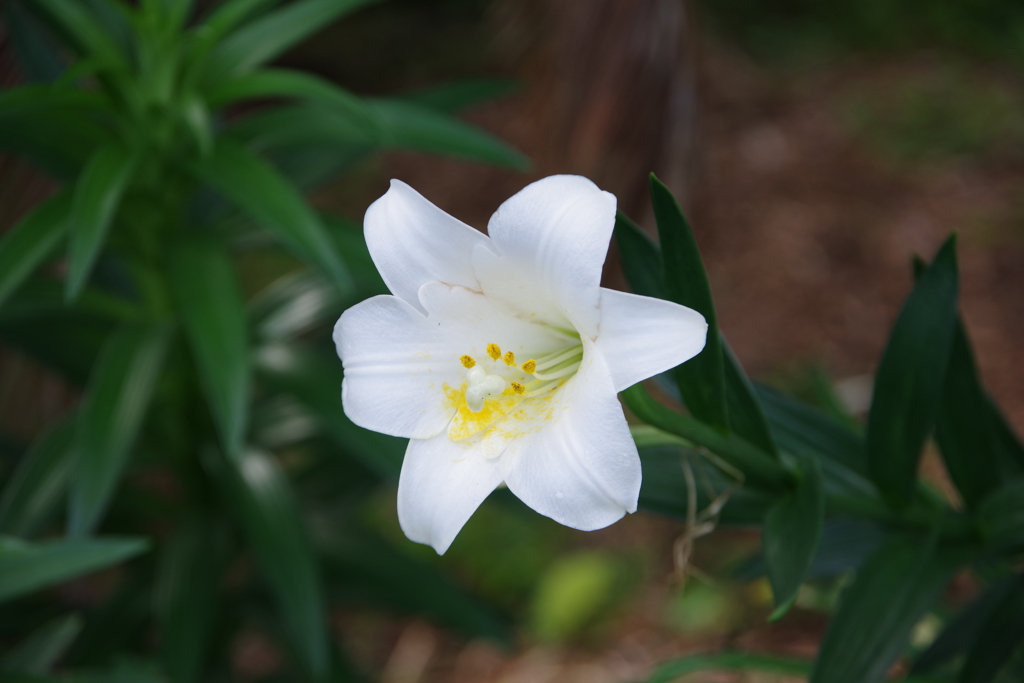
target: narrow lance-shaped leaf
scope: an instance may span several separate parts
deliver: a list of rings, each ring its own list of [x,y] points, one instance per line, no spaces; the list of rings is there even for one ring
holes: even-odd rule
[[[789,490],[794,483],[791,474],[785,470],[778,460],[734,434],[726,434],[691,416],[678,413],[660,404],[651,397],[642,384],[638,383],[621,392],[620,396],[630,410],[640,419],[650,425],[693,442],[707,448],[744,473],[746,485],[759,490],[770,491]]]
[[[923,615],[932,607],[964,556],[959,550],[938,547],[938,534],[932,533],[927,536],[907,538],[895,537],[879,549],[857,573],[853,583],[843,591],[839,605],[823,641],[809,683],[877,683],[884,680],[890,667],[906,648],[913,628]]]
[[[82,629],[82,619],[76,614],[71,614],[49,621],[29,635],[26,639],[5,655],[0,664],[0,670],[40,676],[50,673],[53,666],[66,650]]]
[[[78,535],[89,534],[100,522],[128,460],[129,453],[144,418],[161,367],[169,332],[164,324],[124,326],[109,339],[94,370],[78,417],[75,444],[74,476],[72,481],[69,520],[69,534]]]
[[[623,270],[633,292],[639,295],[660,298],[665,298],[665,288],[662,279],[661,249],[644,230],[619,210],[616,215],[614,234],[619,250]]]
[[[126,67],[125,55],[121,51],[116,40],[99,24],[81,2],[68,2],[64,0],[31,0],[31,2],[49,17],[70,38],[73,45],[82,56],[98,60],[109,66]]]
[[[144,539],[126,538],[101,538],[85,540],[58,540],[31,544],[9,537],[0,537],[0,601],[8,600],[126,560],[148,550],[148,541]]]
[[[936,425],[936,439],[950,476],[969,507],[973,507],[990,491],[996,488],[1001,480],[1001,469],[996,450],[996,426],[977,371],[971,346],[962,322],[957,320]]]
[[[926,674],[955,659],[974,643],[980,630],[998,606],[1003,603],[1014,583],[1014,577],[1009,577],[988,586],[982,594],[973,600],[946,622],[942,631],[926,650],[917,657],[911,670],[911,674]]]
[[[922,274],[899,315],[882,358],[876,377],[867,430],[868,471],[891,505],[902,507],[909,501],[914,489],[918,461],[923,444],[933,427],[939,408],[957,320],[957,287],[958,279],[954,237],[950,237],[940,250],[934,261]]]
[[[705,347],[701,353],[675,370],[675,376],[686,406],[694,416],[723,430],[728,430],[723,354],[719,339],[717,318],[705,269],[691,229],[677,202],[665,185],[651,175],[651,193],[662,252],[663,274],[666,298],[696,310],[704,316],[709,328]]]
[[[720,344],[722,348],[727,410],[731,429],[769,454],[777,455],[777,449],[759,400],[751,382],[724,337],[720,336]]]
[[[276,235],[298,256],[322,268],[341,292],[349,292],[353,286],[351,279],[319,218],[296,191],[267,164],[238,144],[222,139],[216,145],[211,155],[192,168],[199,178],[225,195],[243,210]]]
[[[82,289],[101,250],[111,223],[134,166],[134,158],[123,146],[113,144],[99,149],[88,162],[75,186],[70,217],[70,245],[66,296],[72,300]]]
[[[376,0],[299,0],[245,25],[233,33],[216,47],[209,59],[207,71],[211,80],[216,80],[230,74],[238,74],[250,70],[275,58],[297,43],[336,19]]]
[[[805,677],[810,667],[809,663],[792,659],[738,652],[724,652],[711,655],[693,655],[661,664],[652,676],[643,683],[671,683],[688,674],[703,671],[754,671],[790,677]]]
[[[34,535],[62,502],[66,493],[72,464],[72,449],[76,416],[72,415],[39,437],[28,452],[22,457],[6,485],[0,498],[0,533],[9,533],[24,537]]]
[[[62,192],[39,205],[4,236],[0,244],[0,304],[39,266],[52,255],[67,231],[67,220],[71,203],[69,193]]]
[[[806,456],[801,459],[800,476],[794,489],[775,502],[768,512],[764,522],[762,545],[778,617],[785,612],[792,603],[813,562],[822,534],[825,505],[821,471],[817,459],[812,456]]]
[[[206,517],[195,516],[184,520],[167,542],[162,551],[157,579],[156,598],[156,609],[160,632],[160,642],[164,666],[172,681],[179,683],[190,683],[199,679],[204,659],[211,645],[211,638],[220,603],[218,592],[226,558],[224,528],[217,520]]]
[[[255,553],[264,576],[280,607],[284,622],[303,665],[315,680],[324,680],[329,668],[329,643],[320,576],[293,493],[284,474],[271,456],[250,450],[238,463],[209,457],[208,461],[221,486],[227,508],[242,527],[249,545]]]
[[[380,131],[382,146],[448,155],[525,170],[531,165],[528,159],[496,137],[447,114],[411,102],[383,99],[366,100]]]
[[[445,113],[454,113],[473,106],[502,97],[520,89],[520,83],[514,80],[500,79],[467,79],[469,80],[454,81],[404,94],[402,99]]]
[[[57,79],[66,68],[65,62],[48,34],[36,19],[27,11],[22,2],[4,2],[1,9],[21,72],[28,81],[51,82]]]
[[[661,188],[651,193],[661,198],[659,201],[666,216],[661,219],[666,229],[676,233],[673,242],[676,246],[677,258],[671,267],[677,270],[684,266],[697,273],[682,281],[676,274],[670,279],[663,275],[663,255],[659,247],[637,225],[620,211],[616,218],[615,236],[620,252],[624,271],[634,292],[640,295],[671,299],[697,309],[709,322],[709,330],[715,330],[713,303],[710,298],[710,286],[689,227],[668,191],[654,179],[651,186]],[[776,456],[777,450],[759,401],[747,376],[719,331],[711,352],[721,356],[724,397],[730,429],[768,453]],[[706,298],[694,297],[690,304],[666,295],[667,280],[673,280],[678,291],[706,292]],[[690,366],[695,361],[690,361],[674,371],[677,377],[679,372]],[[710,318],[697,306],[703,306],[712,312]],[[692,399],[683,395],[689,406]]]
[[[247,421],[250,383],[250,364],[244,301],[229,257],[220,243],[211,237],[197,234],[190,234],[181,238],[172,246],[169,261],[171,287],[186,334],[200,370],[203,385],[226,451],[230,457],[239,457]]]
[[[963,665],[958,679],[959,683],[989,683],[993,681],[1024,639],[1024,575],[1017,575],[1012,581],[1007,592],[980,629],[977,637],[969,651]]]
[[[219,83],[206,97],[210,107],[220,107],[239,99],[277,97],[300,98],[318,102],[331,108],[335,113],[349,117],[373,134],[377,134],[376,127],[370,111],[364,101],[327,80],[306,73],[281,69],[264,69]]]

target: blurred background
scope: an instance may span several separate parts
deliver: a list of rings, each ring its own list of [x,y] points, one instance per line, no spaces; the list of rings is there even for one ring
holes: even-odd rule
[[[531,180],[555,173],[582,173],[618,196],[621,209],[651,229],[646,175],[653,170],[684,200],[708,268],[722,327],[749,374],[826,407],[837,401],[853,414],[863,414],[884,338],[911,283],[911,256],[931,257],[949,231],[960,233],[962,307],[985,381],[1018,431],[1024,431],[1024,95],[1024,7],[1011,0],[706,0],[388,0],[345,18],[280,59],[280,64],[318,74],[362,95],[408,92],[457,79],[486,78],[509,82],[500,97],[466,111],[464,118],[506,140],[533,161],[524,173],[406,152],[375,156],[317,191],[312,200],[320,208],[357,220],[393,177],[402,179],[446,211],[480,229],[500,203]],[[359,514],[405,552],[437,566],[515,625],[511,646],[469,637],[429,621],[364,604],[358,595],[331,609],[330,620],[352,661],[384,682],[608,683],[642,679],[658,661],[685,653],[727,646],[811,658],[839,586],[828,583],[805,589],[785,619],[769,625],[770,593],[763,580],[749,580],[741,565],[757,549],[757,534],[728,528],[696,541],[686,567],[675,561],[680,543],[688,544],[682,523],[640,513],[604,531],[586,534],[563,528],[504,497],[484,504],[443,559],[404,540],[396,522],[393,484],[378,484]],[[77,392],[14,350],[0,354],[0,429],[25,442],[77,401]],[[241,629],[231,644],[233,679],[256,682],[281,673],[286,655],[257,620]],[[0,157],[0,224],[7,227],[48,192],[47,182],[21,163]],[[248,296],[289,266],[255,258],[241,265]],[[6,27],[0,69],[6,86],[19,82]],[[89,596],[105,590],[101,577],[67,589]],[[605,285],[626,288],[612,252]],[[784,680],[722,673],[694,681]],[[923,464],[941,487],[944,475],[933,456]],[[955,585],[954,605],[972,592],[971,585]],[[925,643],[930,635],[925,622],[916,637]]]

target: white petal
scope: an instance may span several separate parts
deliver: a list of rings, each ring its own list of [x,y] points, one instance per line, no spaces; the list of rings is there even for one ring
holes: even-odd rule
[[[616,202],[614,195],[602,191],[588,179],[578,176],[561,175],[546,178],[531,184],[502,204],[489,222],[488,232],[498,255],[507,260],[506,271],[517,273],[525,297],[555,301],[555,306],[584,336],[593,337],[597,331],[600,281],[603,265],[614,225]],[[474,263],[478,278],[483,272],[479,263]],[[488,282],[481,280],[484,290],[488,293]],[[473,258],[479,258],[479,249]]]
[[[422,310],[417,293],[423,284],[430,281],[439,281],[475,289],[480,288],[474,276],[471,264],[471,254],[475,246],[489,244],[487,236],[449,215],[431,203],[408,185],[398,180],[392,180],[390,190],[367,209],[364,220],[365,239],[373,261],[391,293]]]
[[[607,363],[617,393],[638,382],[674,367],[697,355],[704,348],[708,326],[703,316],[694,310],[669,301],[601,288],[601,320],[596,343]]]
[[[352,421],[365,428],[395,436],[426,439],[443,431],[455,412],[455,405],[447,394],[462,387],[467,373],[459,358],[468,354],[487,369],[496,364],[486,354],[487,344],[494,343],[524,359],[550,351],[563,343],[546,328],[515,316],[509,309],[475,291],[438,282],[428,282],[420,288],[420,306],[428,312],[427,317],[400,298],[389,296],[373,297],[345,311],[334,328],[334,340],[345,369],[342,396],[345,412]],[[499,361],[498,370],[506,367]]]
[[[626,512],[635,512],[641,483],[641,467],[638,453],[614,390],[605,362],[596,348],[588,345],[581,370],[557,392],[558,404],[540,429],[511,441],[500,459],[504,479],[511,491],[530,507],[564,525],[583,530],[602,528],[620,519]]]
[[[391,296],[375,296],[345,311],[335,326],[334,341],[345,370],[342,388],[342,400],[345,413],[356,424],[365,428],[399,437],[428,438],[444,431],[456,409],[445,400],[444,384],[458,385],[465,371],[459,365],[434,361],[439,354],[457,356],[456,350],[447,348],[446,340],[423,314],[401,299]]]
[[[398,512],[401,528],[410,540],[431,545],[440,555],[444,553],[471,515],[502,480],[498,461],[484,457],[477,444],[452,441],[443,434],[428,440],[411,440],[407,449],[400,476],[398,494]]]

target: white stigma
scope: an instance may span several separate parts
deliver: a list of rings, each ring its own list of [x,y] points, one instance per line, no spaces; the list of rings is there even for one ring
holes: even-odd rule
[[[482,367],[474,366],[467,371],[468,386],[466,390],[466,399],[469,409],[473,412],[479,412],[483,409],[485,401],[489,396],[502,393],[506,386],[505,380],[500,376],[487,373]]]

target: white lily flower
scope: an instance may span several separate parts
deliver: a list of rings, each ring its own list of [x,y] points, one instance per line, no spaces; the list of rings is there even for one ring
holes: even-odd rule
[[[334,329],[334,339],[345,369],[342,396],[345,413],[357,426],[410,439],[398,484],[398,515],[405,535],[443,554],[476,508],[502,482],[533,510],[581,531],[602,528],[636,510],[641,480],[641,464],[616,393],[687,360],[703,349],[708,325],[699,313],[671,302],[600,288],[602,268],[614,226],[616,198],[582,177],[562,175],[536,181],[502,204],[488,224],[488,236],[444,213],[407,185],[394,179],[388,192],[369,207],[363,224],[369,252],[393,296],[375,296],[345,311]]]

